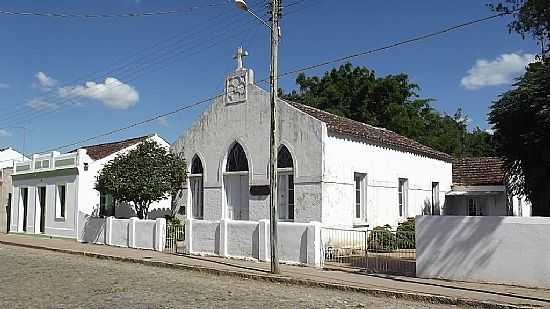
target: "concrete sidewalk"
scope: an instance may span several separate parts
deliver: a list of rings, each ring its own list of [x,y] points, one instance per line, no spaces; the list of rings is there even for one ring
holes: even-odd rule
[[[281,275],[270,275],[268,263],[211,257],[187,256],[167,254],[151,251],[140,250],[79,243],[73,240],[59,239],[13,234],[0,234],[0,244],[11,245],[50,250],[105,259],[110,259],[162,267],[206,272],[218,275],[227,275],[243,277],[252,279],[346,290],[351,290],[365,293],[376,296],[382,296],[429,302],[462,305],[468,305],[476,307],[495,308],[550,307],[550,290],[536,289],[499,285],[443,281],[395,276],[371,275],[340,271],[326,271],[309,267],[283,265]]]

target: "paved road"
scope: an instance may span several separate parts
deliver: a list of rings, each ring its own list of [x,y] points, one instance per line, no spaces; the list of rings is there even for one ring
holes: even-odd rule
[[[417,303],[393,299],[372,297],[362,294],[265,282],[204,274],[195,272],[152,267],[64,254],[47,251],[0,245],[0,308],[215,308],[392,308],[449,308],[445,306]]]

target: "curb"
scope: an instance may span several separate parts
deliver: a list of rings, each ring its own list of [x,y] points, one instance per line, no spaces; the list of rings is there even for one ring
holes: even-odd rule
[[[299,279],[282,276],[245,273],[229,270],[221,270],[207,267],[174,263],[117,256],[88,252],[19,243],[10,241],[0,240],[0,244],[50,251],[74,255],[85,256],[105,260],[109,260],[139,264],[150,266],[192,271],[220,276],[227,276],[254,280],[312,287],[324,288],[343,291],[358,292],[377,297],[386,297],[427,303],[463,306],[492,309],[516,309],[537,308],[533,306],[522,306],[463,298],[459,298],[439,295],[388,290],[362,287],[317,281],[305,279]]]

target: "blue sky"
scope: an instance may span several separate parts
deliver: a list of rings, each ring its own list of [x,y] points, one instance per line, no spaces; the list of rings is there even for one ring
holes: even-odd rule
[[[37,152],[99,134],[211,96],[222,90],[224,76],[234,68],[233,53],[242,43],[249,52],[244,64],[255,70],[257,80],[267,78],[269,66],[269,35],[262,25],[224,0],[143,0],[95,1],[73,0],[19,0],[1,3],[0,10],[75,13],[105,13],[148,12],[195,8],[179,14],[151,17],[84,19],[0,15],[0,146],[24,147],[21,126],[27,127],[25,153]],[[505,26],[509,19],[501,18],[425,41],[354,59],[352,64],[366,66],[382,75],[406,72],[411,80],[421,86],[421,96],[435,99],[434,105],[439,111],[452,114],[461,106],[471,120],[470,127],[487,128],[486,115],[492,100],[511,87],[510,81],[519,74],[538,49],[534,42],[509,33]],[[391,0],[381,1],[351,0],[304,0],[286,9],[282,22],[283,37],[280,48],[280,72],[286,71],[364,50],[380,47],[392,42],[493,14],[485,7],[486,1],[473,0],[453,1],[430,0],[420,1]],[[203,105],[167,118],[91,142],[103,142],[155,132],[171,142],[187,128],[207,106]],[[248,0],[256,13],[265,14],[264,0]],[[295,87],[294,75],[280,81],[286,91]],[[310,75],[322,74],[332,66],[306,72]]]

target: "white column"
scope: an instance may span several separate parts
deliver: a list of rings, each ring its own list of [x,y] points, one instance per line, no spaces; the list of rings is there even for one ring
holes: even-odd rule
[[[128,247],[130,248],[134,248],[136,247],[135,243],[136,227],[136,223],[139,219],[135,217],[133,217],[129,219],[128,230]]]
[[[155,250],[158,251],[162,252],[164,250],[166,242],[166,219],[162,218],[158,218],[156,219],[155,228],[155,242],[154,247],[155,245]]]
[[[258,256],[260,261],[269,261],[270,259],[269,238],[269,220],[267,219],[263,219],[259,221],[259,230],[258,251],[259,249]]]
[[[227,219],[221,219],[219,225],[220,230],[219,245],[219,255],[225,257],[229,254],[227,254],[228,250],[227,251],[228,244],[227,237],[228,223]]]
[[[322,245],[321,234],[321,230],[322,224],[319,222],[310,222],[307,229],[307,264],[317,267],[321,267],[321,257],[322,259],[321,253]]]
[[[190,218],[187,218],[185,221],[185,239],[184,243],[185,249],[190,255],[193,252],[192,243],[193,234],[192,229],[192,225],[194,220]]]
[[[112,245],[112,233],[113,217],[108,217],[106,218],[105,235],[105,244],[108,245]]]

